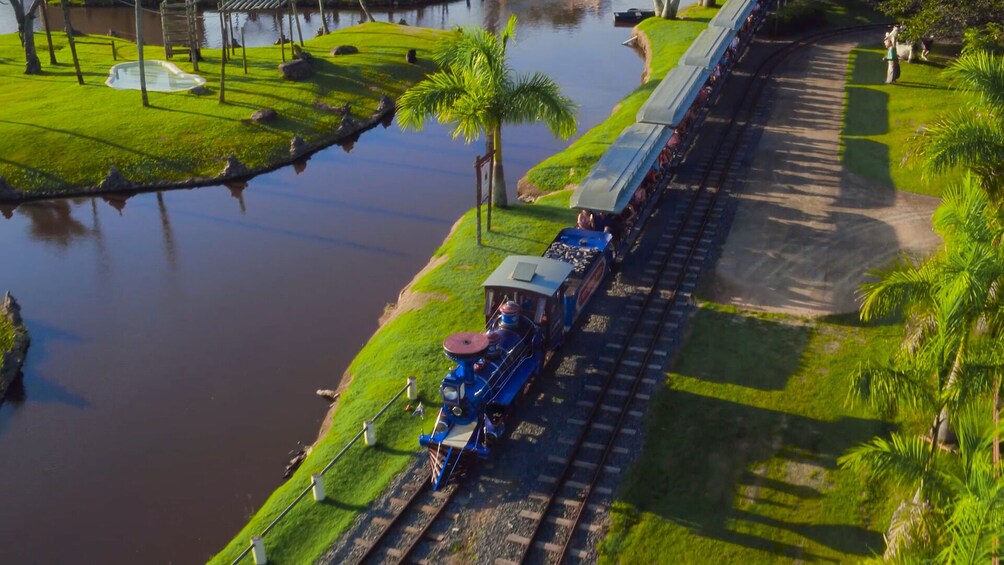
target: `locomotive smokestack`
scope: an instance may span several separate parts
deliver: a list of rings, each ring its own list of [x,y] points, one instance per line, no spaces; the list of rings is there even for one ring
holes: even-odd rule
[[[489,345],[488,337],[483,334],[474,332],[461,332],[449,336],[443,343],[444,351],[449,358],[457,363],[458,367],[456,373],[467,384],[474,384],[474,363],[484,355]]]

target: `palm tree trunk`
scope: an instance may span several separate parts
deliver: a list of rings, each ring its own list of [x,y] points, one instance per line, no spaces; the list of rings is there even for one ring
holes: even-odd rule
[[[507,207],[508,203],[507,198],[506,184],[504,174],[502,154],[502,145],[501,126],[497,126],[494,130],[493,139],[494,152],[493,177],[493,205],[502,208]]]

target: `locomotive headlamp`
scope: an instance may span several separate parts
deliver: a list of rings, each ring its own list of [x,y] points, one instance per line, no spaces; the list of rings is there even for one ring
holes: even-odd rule
[[[454,387],[443,386],[442,391],[442,395],[445,401],[450,402],[456,402],[459,398],[459,391]]]
[[[458,417],[462,416],[463,412],[463,409],[459,406],[454,406],[451,411],[454,415]]]

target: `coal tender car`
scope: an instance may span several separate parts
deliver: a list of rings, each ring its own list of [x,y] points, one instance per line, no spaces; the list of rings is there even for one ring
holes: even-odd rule
[[[553,351],[558,348],[613,264],[611,237],[608,233],[567,228],[559,232],[543,256],[511,256],[506,258],[484,283],[486,328],[483,332],[464,332],[450,335],[443,343],[445,354],[457,364],[443,380],[440,389],[442,405],[432,433],[420,436],[419,443],[429,449],[433,487],[437,489],[448,482],[451,476],[463,469],[470,456],[488,458],[493,443],[505,432],[504,420],[515,400],[527,389]]]

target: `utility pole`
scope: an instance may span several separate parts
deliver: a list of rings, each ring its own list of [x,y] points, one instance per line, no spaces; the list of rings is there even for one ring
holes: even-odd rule
[[[136,34],[138,60],[140,75],[140,80],[142,104],[145,108],[149,106],[146,83],[143,49],[143,37],[141,5],[141,0],[134,0],[135,4]]]

